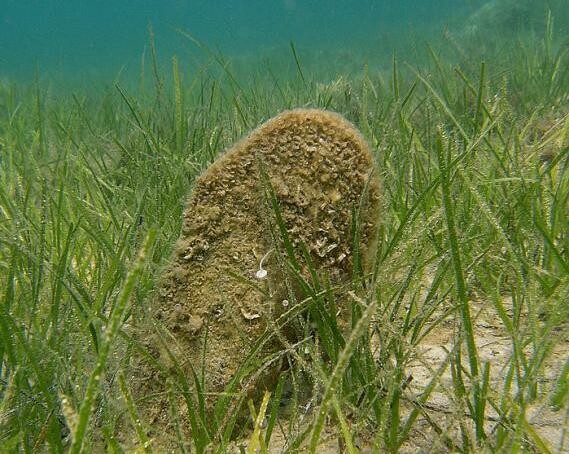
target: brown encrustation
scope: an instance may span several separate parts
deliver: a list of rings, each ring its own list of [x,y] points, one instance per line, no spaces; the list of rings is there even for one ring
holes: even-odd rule
[[[305,245],[315,268],[333,283],[343,283],[351,278],[353,269],[353,244],[352,223],[353,213],[360,207],[360,245],[364,270],[369,270],[374,249],[380,190],[372,156],[365,141],[355,127],[338,114],[319,110],[299,109],[285,112],[266,122],[227,151],[197,179],[185,211],[182,232],[176,244],[173,257],[163,273],[151,311],[152,319],[165,330],[159,335],[154,333],[141,336],[165,371],[172,366],[172,354],[192,382],[191,366],[200,376],[203,366],[208,407],[222,393],[254,344],[283,310],[283,299],[287,298],[286,272],[278,259],[282,246],[274,233],[274,215],[267,202],[267,187],[273,188],[288,235],[302,264],[301,244]],[[159,427],[168,425],[169,416],[164,374],[147,364],[138,368],[142,376],[135,379],[145,395],[157,391],[159,397],[150,405],[141,405],[148,422]],[[265,344],[259,355],[274,353],[283,347],[277,341]],[[347,308],[340,308],[341,316],[347,317]]]

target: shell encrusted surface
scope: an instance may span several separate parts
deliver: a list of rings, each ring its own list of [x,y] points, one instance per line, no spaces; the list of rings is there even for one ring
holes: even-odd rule
[[[181,364],[200,372],[203,365],[207,398],[213,400],[223,390],[254,344],[269,326],[271,319],[282,313],[283,299],[287,297],[283,267],[278,264],[277,253],[282,247],[271,233],[271,220],[275,217],[267,202],[265,180],[261,177],[260,162],[276,197],[288,235],[300,258],[300,244],[305,245],[316,268],[334,283],[350,279],[353,265],[352,214],[360,204],[360,245],[365,267],[369,267],[368,256],[374,248],[374,235],[377,223],[380,192],[372,156],[365,141],[355,127],[338,114],[319,110],[299,109],[282,113],[263,124],[227,151],[198,178],[184,213],[183,227],[172,258],[162,276],[152,308],[153,315],[168,333],[168,355],[150,335],[148,339],[159,360],[168,367],[172,353]],[[263,354],[280,348],[277,341],[265,345]],[[258,272],[263,259],[264,278]],[[162,419],[157,413],[153,419]]]

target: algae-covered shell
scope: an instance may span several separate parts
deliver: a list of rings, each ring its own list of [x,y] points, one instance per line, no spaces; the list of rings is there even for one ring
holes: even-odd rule
[[[306,245],[312,263],[334,283],[349,279],[352,274],[352,213],[361,204],[360,248],[364,259],[364,268],[369,266],[367,257],[374,246],[374,234],[378,217],[379,189],[372,156],[364,139],[354,126],[338,114],[319,110],[299,109],[285,112],[263,124],[223,154],[198,178],[185,210],[182,231],[170,263],[164,272],[151,312],[169,334],[166,354],[163,340],[150,331],[143,336],[160,361],[170,366],[172,354],[186,371],[187,377],[192,377],[191,366],[198,372],[204,366],[205,385],[209,404],[222,392],[255,343],[269,327],[276,316],[286,309],[282,302],[289,299],[284,284],[286,277],[277,257],[282,246],[271,232],[271,221],[274,229],[274,215],[267,202],[267,186],[273,189],[289,238],[301,258],[300,245]],[[157,389],[164,386],[164,378],[157,372],[141,366],[140,373],[154,376],[154,380],[144,380],[145,386]],[[166,411],[158,411],[158,407],[168,405],[164,397],[154,403],[154,423],[168,424]],[[281,347],[276,340],[265,345],[258,355],[274,353]],[[255,279],[261,269],[264,279]]]

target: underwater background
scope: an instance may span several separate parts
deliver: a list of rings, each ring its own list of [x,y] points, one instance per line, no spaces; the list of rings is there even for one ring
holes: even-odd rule
[[[369,440],[382,452],[569,452],[569,80],[569,0],[185,0],[0,0],[0,452],[114,452],[149,452],[149,437],[161,436],[153,417],[138,417],[136,408],[147,400],[131,373],[139,351],[151,359],[162,355],[138,329],[154,311],[158,286],[183,227],[185,204],[201,173],[224,151],[268,119],[285,110],[303,106],[338,112],[360,130],[373,152],[382,186],[375,271],[370,279],[355,265],[353,278],[338,287],[311,267],[311,282],[306,283],[292,251],[273,280],[292,278],[289,321],[302,327],[303,340],[278,354],[290,364],[270,398],[249,407],[259,437],[264,410],[270,416],[263,437],[280,453],[285,440],[292,452],[310,441],[314,453],[321,434],[335,443],[335,450]],[[192,452],[222,452],[235,440],[250,436],[237,421],[249,402],[246,387],[237,392],[242,408],[220,393],[214,416],[206,415],[204,401],[211,393],[203,386],[189,394],[192,379],[168,358],[163,375],[171,406],[169,416],[178,430],[176,443]],[[249,371],[261,371],[278,357],[259,354],[256,341],[233,383],[241,385]],[[338,329],[336,303],[349,300],[351,316],[361,317],[347,342]],[[272,188],[266,225],[286,232]],[[345,182],[326,176],[334,167],[318,169],[330,183],[330,201]],[[223,278],[251,282],[257,268],[238,275],[229,271]],[[359,240],[358,205],[352,212],[353,241]],[[215,298],[226,297],[209,283],[204,288]],[[169,344],[158,322],[155,326],[167,352]],[[263,265],[262,251],[252,251]],[[320,432],[330,421],[332,432]]]
[[[460,35],[483,25],[498,33],[500,28],[529,28],[532,15],[543,20],[546,7],[557,9],[556,20],[563,19],[566,0],[539,1],[429,0],[304,0],[119,0],[0,0],[0,80],[32,81],[39,76],[50,80],[81,85],[120,80],[124,83],[140,78],[142,62],[150,60],[149,39],[154,41],[158,64],[168,63],[172,55],[177,55],[184,70],[196,71],[214,53],[233,59],[245,67],[256,64],[264,58],[278,60],[283,56],[291,63],[291,44],[322,71],[344,64],[353,64],[361,69],[363,64],[379,64],[395,52],[405,53],[422,40],[432,40],[434,35],[446,29]]]

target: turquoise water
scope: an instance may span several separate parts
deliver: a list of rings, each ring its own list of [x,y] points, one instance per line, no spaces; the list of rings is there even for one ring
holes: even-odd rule
[[[485,5],[499,4],[500,0],[285,0],[20,0],[0,0],[0,79],[32,80],[37,75],[85,82],[90,79],[117,77],[130,78],[139,74],[142,57],[149,59],[149,29],[153,30],[160,64],[168,62],[172,55],[177,55],[182,65],[194,68],[207,59],[207,52],[184,34],[189,34],[210,51],[219,52],[229,58],[246,58],[290,52],[290,41],[302,52],[332,52],[329,58],[360,55],[362,61],[377,53],[388,54],[409,36],[420,37],[451,27],[460,31],[464,23]],[[546,1],[524,2],[544,10]],[[504,4],[519,4],[510,0],[503,0]]]
[[[103,74],[111,75],[123,71],[138,71],[141,57],[148,45],[149,27],[153,29],[159,54],[164,58],[176,54],[189,60],[199,58],[201,53],[194,43],[181,35],[180,30],[189,33],[207,47],[218,50],[228,57],[267,53],[293,42],[298,48],[323,49],[337,48],[357,50],[378,40],[381,36],[401,29],[420,28],[430,24],[439,24],[482,2],[463,2],[455,0],[391,0],[385,1],[317,0],[77,0],[0,0],[0,77],[30,78],[38,70],[43,74],[52,74],[87,77]]]

